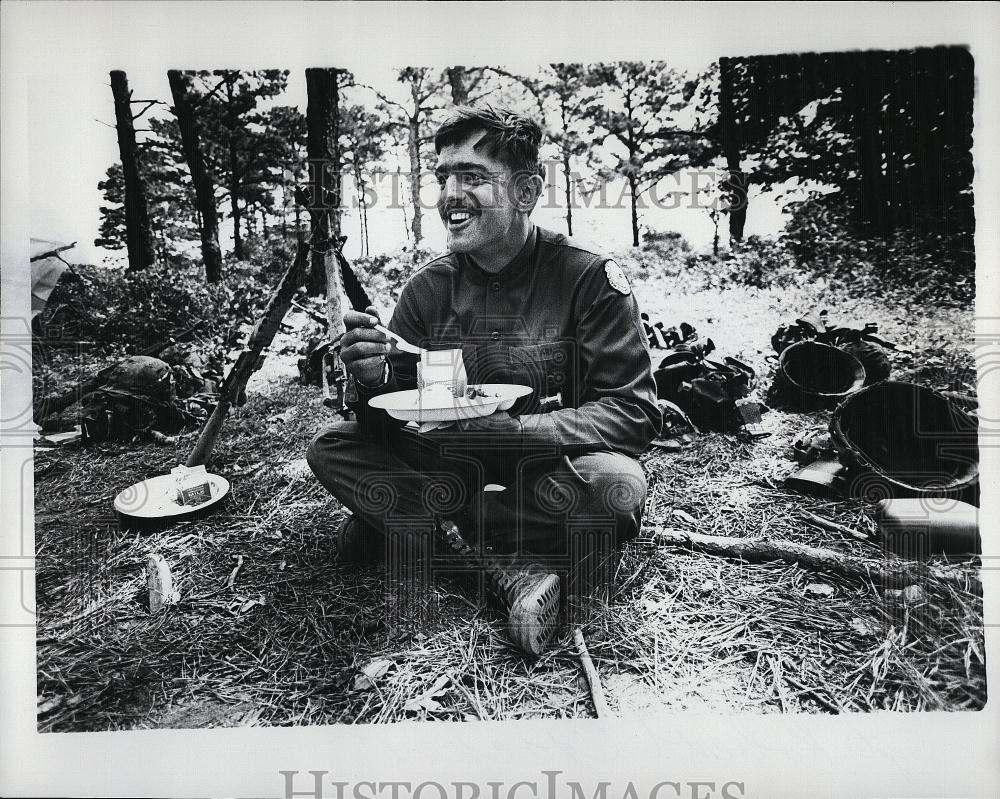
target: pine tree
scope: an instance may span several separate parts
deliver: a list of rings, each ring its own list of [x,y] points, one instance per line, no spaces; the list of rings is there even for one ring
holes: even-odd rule
[[[633,246],[639,246],[639,206],[643,195],[651,191],[660,180],[685,168],[707,163],[713,155],[714,145],[696,125],[693,100],[699,84],[661,62],[617,62],[590,66],[587,77],[588,83],[602,88],[599,94],[584,106],[583,115],[595,124],[594,143],[605,146],[611,157],[611,164],[604,172],[606,180],[618,174],[626,179],[629,189]]]

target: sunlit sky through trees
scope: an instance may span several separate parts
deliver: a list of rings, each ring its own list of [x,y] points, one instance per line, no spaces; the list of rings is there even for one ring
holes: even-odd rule
[[[124,251],[106,250],[93,244],[99,226],[101,197],[97,185],[110,165],[119,160],[112,101],[107,75],[96,71],[92,74],[79,73],[38,76],[31,80],[29,156],[31,235],[51,240],[76,242],[75,259],[98,264],[108,257],[113,262],[124,258]],[[678,231],[697,247],[710,245],[714,234],[714,224],[705,208],[691,207],[692,185],[703,185],[707,178],[681,173],[663,182],[658,194],[660,207],[651,206],[642,214],[642,223],[654,229]],[[606,246],[629,244],[629,214],[626,185],[620,179],[607,186],[603,197],[594,196],[586,206],[575,209],[575,235]],[[404,211],[392,203],[393,185],[389,178],[376,188],[378,203],[367,212],[371,253],[394,251],[407,242]],[[133,98],[169,100],[165,65],[125,65]],[[770,192],[753,203],[747,229],[748,234],[774,235],[782,225],[780,207]],[[392,99],[405,102],[406,90],[389,67],[353,70],[358,83],[371,85]],[[561,183],[551,186],[533,216],[537,224],[565,231]],[[293,105],[306,112],[305,78],[301,71],[290,71],[286,91],[275,100],[276,104]],[[358,214],[349,207],[342,220],[349,255],[356,255],[360,247]],[[430,211],[425,230],[425,245],[433,249],[444,249],[444,232]],[[348,100],[374,106],[374,94],[361,88],[348,89]],[[432,207],[437,192],[432,180],[428,180],[422,195],[426,210]],[[222,221],[222,248],[227,249],[231,240],[231,220]],[[532,74],[534,65],[510,64],[507,69]],[[154,107],[153,114],[169,115],[167,104]],[[399,198],[409,197],[405,184],[395,190]],[[354,206],[354,196],[348,188],[344,203]],[[137,123],[140,141],[143,136],[144,118]],[[405,151],[400,148],[401,167],[406,170]],[[691,64],[689,70],[705,69],[706,63]],[[392,171],[396,167],[391,156],[385,166]],[[719,230],[725,241],[725,224]]]

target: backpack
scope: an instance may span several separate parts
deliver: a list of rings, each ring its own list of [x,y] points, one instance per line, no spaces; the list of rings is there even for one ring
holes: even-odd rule
[[[80,420],[85,439],[90,442],[113,441],[129,441],[154,431],[168,435],[180,431],[191,417],[177,402],[173,372],[168,364],[158,359],[147,356],[134,356],[124,360],[115,366],[100,387],[81,399],[82,408]]]

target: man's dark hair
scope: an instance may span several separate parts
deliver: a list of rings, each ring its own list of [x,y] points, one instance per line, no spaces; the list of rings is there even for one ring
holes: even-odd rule
[[[539,162],[539,147],[542,136],[542,129],[534,120],[505,108],[485,105],[481,106],[459,106],[453,109],[435,134],[434,141],[435,150],[438,154],[444,146],[459,144],[476,132],[485,130],[486,134],[481,143],[490,156],[499,160],[516,173],[543,174],[543,169]]]

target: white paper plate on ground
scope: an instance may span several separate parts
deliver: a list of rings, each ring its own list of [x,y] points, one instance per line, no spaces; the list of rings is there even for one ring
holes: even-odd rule
[[[208,477],[211,485],[211,498],[196,505],[182,505],[177,501],[175,476],[168,474],[147,479],[133,485],[118,494],[114,501],[114,508],[121,516],[123,521],[143,523],[167,523],[184,519],[209,509],[224,499],[230,489],[230,484],[224,477],[209,473]]]
[[[487,396],[470,399],[464,397],[456,398],[446,391],[422,391],[414,390],[394,392],[371,398],[368,403],[371,407],[385,410],[390,416],[405,421],[414,421],[419,423],[453,421],[489,415],[497,411],[509,410],[516,400],[532,392],[531,387],[517,384],[482,384],[475,386]]]

